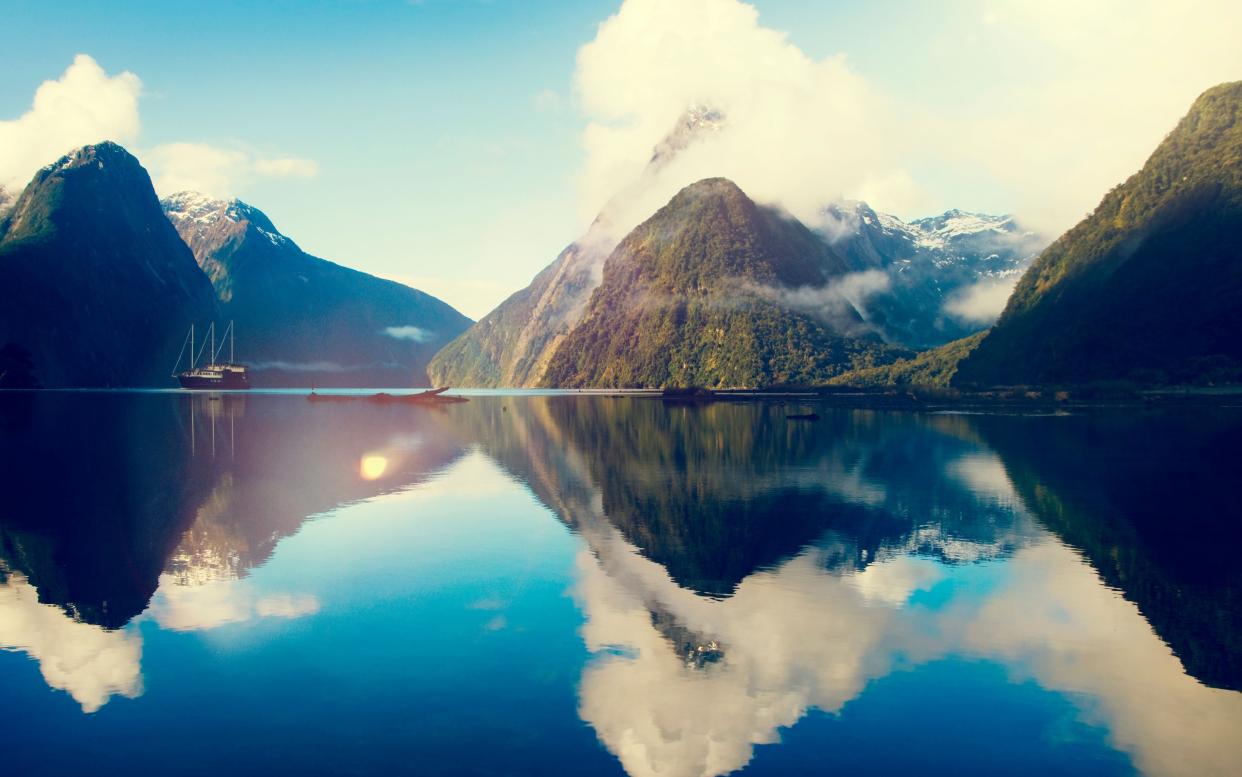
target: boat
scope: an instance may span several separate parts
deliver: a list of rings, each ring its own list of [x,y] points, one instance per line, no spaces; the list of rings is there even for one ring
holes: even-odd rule
[[[200,360],[208,346],[208,338],[204,338],[202,345],[196,349],[195,329],[192,323],[173,371],[173,377],[177,378],[182,388],[192,390],[246,390],[250,388],[247,367],[234,361],[234,327],[231,321],[226,329],[218,350],[216,346],[215,323],[211,322],[209,329],[210,351],[207,355],[207,362],[200,365]],[[225,338],[228,342],[230,353],[228,362],[217,361],[223,348]],[[189,352],[189,369],[178,372],[188,344]]]

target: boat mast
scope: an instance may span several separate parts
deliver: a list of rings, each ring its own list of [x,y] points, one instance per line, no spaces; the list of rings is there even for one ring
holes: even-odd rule
[[[230,321],[229,327],[230,341],[230,364],[235,364],[234,347],[234,341],[235,335],[234,326],[234,322]]]
[[[211,347],[211,362],[208,366],[210,367],[215,365],[216,359],[216,349],[215,344],[216,340],[215,336],[214,321],[210,325]]]
[[[194,324],[191,324],[190,336],[191,344],[191,350],[190,354],[191,358],[190,370],[193,371],[195,368],[196,359],[195,354],[195,344],[194,337],[195,339]]]

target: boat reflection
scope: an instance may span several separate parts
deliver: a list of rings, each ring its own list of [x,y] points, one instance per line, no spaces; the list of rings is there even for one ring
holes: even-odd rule
[[[441,430],[437,415],[416,409],[341,406],[328,413],[289,398],[230,395],[55,394],[23,398],[20,412],[10,413],[0,459],[5,476],[0,524],[0,649],[23,651],[38,661],[48,685],[68,692],[90,713],[112,696],[141,694],[141,637],[136,630],[123,628],[141,614],[172,630],[201,630],[255,618],[294,618],[316,613],[318,601],[297,591],[258,592],[245,585],[248,572],[268,559],[281,539],[295,533],[307,519],[343,504],[415,485],[459,458],[464,448]],[[381,472],[359,473],[358,461],[383,450],[387,467]]]

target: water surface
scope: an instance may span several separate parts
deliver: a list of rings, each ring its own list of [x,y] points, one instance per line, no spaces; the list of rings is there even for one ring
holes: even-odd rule
[[[1068,415],[968,415],[819,409],[819,422],[789,422],[780,403],[667,404],[652,398],[487,395],[444,408],[308,402],[301,395],[69,394],[0,395],[0,698],[6,702],[0,749],[11,774],[149,773],[158,774],[697,775],[826,773],[1232,775],[1242,773],[1242,681],[1238,487],[1242,410],[1099,411]]]

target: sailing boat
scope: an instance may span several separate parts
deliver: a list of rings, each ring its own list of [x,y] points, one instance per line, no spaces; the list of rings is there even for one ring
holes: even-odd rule
[[[207,363],[197,366],[208,344],[206,337],[201,347],[196,350],[195,343],[195,330],[192,324],[173,370],[173,376],[177,378],[182,388],[196,390],[244,390],[250,388],[246,366],[234,362],[234,328],[231,320],[225,331],[219,349],[216,348],[215,322],[212,322],[209,328],[210,348]],[[222,363],[217,360],[223,348],[226,337],[231,354],[228,362]],[[189,349],[189,370],[177,372],[188,345]]]

